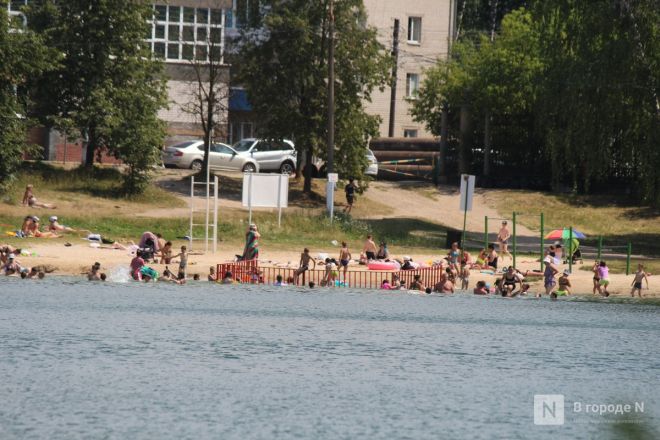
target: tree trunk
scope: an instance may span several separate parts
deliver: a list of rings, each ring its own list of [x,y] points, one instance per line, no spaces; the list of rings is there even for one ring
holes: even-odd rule
[[[312,164],[313,156],[313,148],[312,143],[308,141],[307,144],[307,151],[305,160],[304,175],[304,181],[303,192],[306,194],[311,194],[312,190],[312,170],[313,162]]]
[[[441,118],[441,135],[439,152],[438,163],[438,181],[443,183],[446,182],[447,173],[446,164],[446,154],[448,147],[448,106],[446,102],[443,107]]]
[[[489,186],[491,167],[491,119],[490,110],[486,109],[484,120],[484,144],[483,171],[484,183]]]
[[[201,177],[205,182],[208,174],[209,178],[211,173],[208,173],[210,154],[210,150],[214,128],[214,102],[215,98],[213,92],[210,92],[206,102],[207,108],[207,112],[206,125],[204,135],[204,154],[203,163],[201,171]],[[210,86],[211,90],[215,85],[211,82]]]
[[[95,133],[94,130],[89,130],[87,136],[87,141],[83,140],[84,143],[86,143],[85,164],[85,167],[89,168],[93,167],[95,158],[96,146],[97,141],[95,137]]]
[[[460,142],[458,154],[458,166],[460,174],[468,174],[469,172],[468,155],[472,147],[471,142],[472,133],[471,130],[471,119],[469,107],[465,104],[463,104],[460,109]]]

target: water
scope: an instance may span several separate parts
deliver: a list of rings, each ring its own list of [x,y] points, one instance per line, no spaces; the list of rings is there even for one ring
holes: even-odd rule
[[[587,404],[644,402],[644,425],[659,434],[660,309],[657,305],[489,298],[460,295],[448,297],[360,291],[283,289],[256,286],[104,284],[48,278],[42,281],[0,280],[0,439],[71,439],[75,438],[134,439],[246,439],[299,438],[320,439],[593,438],[611,434],[613,417],[571,413],[574,401]],[[565,394],[566,422],[561,426],[534,426],[533,419],[534,394]]]

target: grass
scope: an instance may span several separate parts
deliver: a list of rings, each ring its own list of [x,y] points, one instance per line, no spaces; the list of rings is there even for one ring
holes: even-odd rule
[[[581,242],[592,246],[596,245],[598,236],[602,236],[604,247],[621,247],[620,251],[624,253],[628,242],[632,243],[633,254],[660,255],[660,211],[649,208],[631,205],[629,200],[608,196],[579,196],[564,194],[556,194],[519,190],[491,190],[488,197],[493,207],[504,216],[510,217],[512,211],[525,214],[518,216],[518,222],[534,230],[539,230],[540,224],[539,213],[544,212],[546,231],[572,225],[576,229],[586,234],[589,237]]]
[[[43,218],[42,224],[50,214],[56,214],[62,223],[77,229],[88,230],[119,241],[137,240],[145,230],[159,232],[169,239],[181,238],[189,234],[189,217],[185,216],[164,218],[136,217],[135,213],[187,206],[182,196],[189,195],[189,179],[180,173],[160,172],[156,181],[143,196],[128,198],[120,194],[120,172],[113,168],[69,169],[38,163],[27,163],[24,167],[8,198],[4,201],[0,215],[0,230],[17,230],[26,214],[36,214]],[[324,181],[314,179],[311,196],[302,192],[303,179],[291,179],[289,208],[283,212],[282,226],[278,228],[276,211],[253,211],[253,221],[260,225],[263,246],[281,249],[297,249],[307,246],[319,249],[332,250],[332,241],[347,240],[354,251],[359,251],[366,235],[372,232],[377,240],[383,240],[405,252],[413,253],[415,249],[444,248],[444,229],[433,223],[412,219],[356,220],[375,211],[384,216],[392,210],[386,205],[361,197],[353,211],[353,218],[341,214],[342,192],[336,192],[337,210],[335,219],[331,224],[325,211],[325,190]],[[243,245],[248,213],[243,209],[222,208],[219,214],[218,234],[221,244],[239,248]],[[220,175],[219,186],[223,197],[240,201],[242,180],[238,175]],[[27,183],[34,184],[35,194],[40,201],[57,204],[57,210],[33,209],[20,205],[24,188]],[[5,241],[18,246],[27,246],[31,243],[44,243],[44,239],[19,239],[7,237]],[[54,243],[71,239],[70,237],[53,239]],[[195,233],[202,234],[201,228]]]
[[[648,273],[655,274],[660,274],[660,259],[651,259],[640,261],[632,259],[630,266],[630,273],[633,274],[637,269],[637,264],[641,262],[644,266],[644,270]],[[626,270],[626,259],[608,259],[606,261],[611,273],[618,274],[625,274]],[[580,268],[580,270],[591,271],[592,265],[592,261],[586,261]]]

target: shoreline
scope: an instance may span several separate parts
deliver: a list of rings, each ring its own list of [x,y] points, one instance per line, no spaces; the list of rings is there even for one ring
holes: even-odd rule
[[[44,243],[24,248],[32,255],[17,257],[23,266],[49,265],[55,267],[56,271],[46,276],[63,276],[82,277],[94,262],[101,262],[101,272],[108,272],[123,267],[128,268],[131,258],[129,251],[104,248],[94,248],[84,244],[74,244],[68,247],[54,243]],[[215,254],[197,253],[196,249],[190,253],[187,272],[190,279],[195,274],[199,274],[201,280],[205,281],[212,265],[215,269],[217,264],[232,261],[238,248],[221,249]],[[265,267],[297,268],[300,256],[299,252],[282,250],[261,249],[259,265]],[[573,266],[574,271],[570,276],[573,287],[571,296],[606,298],[591,293],[593,287],[592,272],[579,269],[588,263]],[[630,293],[633,275],[610,274],[610,298],[631,298]],[[492,285],[499,274],[485,274],[474,268],[470,275],[468,293],[472,290],[478,281],[482,280]],[[649,276],[650,290],[642,289],[643,298],[660,298],[660,287],[654,283],[654,276]],[[519,259],[517,266],[520,271],[539,269],[539,261],[532,259]],[[442,257],[443,253],[439,252],[435,254],[414,254],[410,255],[415,262],[426,262],[436,260]],[[332,257],[336,257],[340,248],[329,246],[325,249],[310,249],[310,254],[316,258],[320,252]],[[543,293],[543,278],[534,278],[526,282],[531,285],[530,293]],[[348,271],[369,271],[365,266],[352,261]],[[162,274],[166,264],[148,264]],[[177,267],[177,263],[170,263],[170,271]],[[511,259],[506,258],[502,267],[509,264]],[[568,265],[560,265],[560,270],[567,269]],[[175,249],[181,244],[175,243]]]

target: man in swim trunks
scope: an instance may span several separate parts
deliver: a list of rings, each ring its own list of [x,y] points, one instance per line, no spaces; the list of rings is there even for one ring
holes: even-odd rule
[[[309,255],[309,248],[304,248],[303,252],[300,257],[299,268],[295,271],[294,275],[295,279],[295,284],[298,284],[298,277],[308,270],[309,270],[309,266],[310,262],[313,263],[313,269],[315,269],[316,263],[314,259]]]
[[[346,197],[347,205],[344,210],[345,213],[348,214],[351,212],[354,201],[355,191],[357,187],[355,183],[353,178],[351,178],[348,183],[345,187],[345,193]]]
[[[344,277],[344,281],[346,281],[346,277],[348,265],[352,257],[352,256],[345,241],[342,241],[342,246],[340,250],[339,257],[340,266],[343,267]]]
[[[634,276],[632,284],[631,296],[634,297],[636,289],[640,298],[642,297],[641,289],[642,291],[642,281],[645,280],[646,282],[646,287],[648,291],[649,287],[647,274],[644,270],[644,266],[642,264],[638,264],[638,269]]]
[[[376,256],[377,248],[374,241],[373,240],[372,235],[367,235],[366,239],[364,243],[363,250],[368,261],[375,260]]]
[[[500,253],[507,255],[511,258],[511,255],[508,250],[508,239],[512,236],[508,229],[508,222],[506,221],[502,221],[502,225],[497,237]]]

